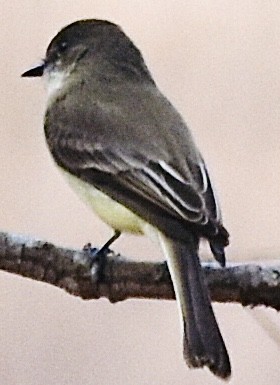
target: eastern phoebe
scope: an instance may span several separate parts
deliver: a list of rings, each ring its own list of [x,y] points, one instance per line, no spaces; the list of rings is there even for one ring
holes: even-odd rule
[[[56,35],[49,45],[43,63],[24,73],[24,77],[44,76],[47,82],[48,100],[44,127],[47,143],[55,162],[72,186],[102,219],[118,233],[125,232],[148,235],[159,240],[167,259],[182,319],[184,356],[189,367],[202,367],[206,364],[214,374],[223,378],[229,377],[231,372],[229,358],[213,312],[198,256],[199,242],[201,238],[207,239],[214,255],[221,265],[225,265],[224,247],[228,245],[228,233],[223,226],[219,206],[209,178],[206,166],[182,117],[158,89],[138,49],[116,24],[101,20],[81,20],[67,26]]]

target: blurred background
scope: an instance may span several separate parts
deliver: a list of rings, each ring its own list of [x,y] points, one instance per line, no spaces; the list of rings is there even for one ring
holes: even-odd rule
[[[46,97],[43,83],[38,79],[21,79],[20,74],[41,59],[50,40],[63,26],[82,18],[102,18],[120,24],[142,52],[159,87],[186,119],[208,164],[219,194],[226,226],[231,234],[231,244],[227,251],[229,261],[278,259],[280,246],[278,226],[280,207],[280,176],[278,165],[280,160],[279,127],[280,78],[279,73],[280,51],[280,3],[273,1],[244,0],[226,1],[100,0],[58,1],[23,0],[10,2],[1,1],[1,59],[0,63],[1,95],[0,164],[1,180],[0,191],[1,207],[0,226],[2,230],[44,239],[68,247],[81,247],[89,241],[94,245],[102,245],[112,232],[93,215],[68,187],[55,168],[45,145],[43,133],[43,119]],[[0,276],[0,384],[22,384],[97,385],[140,384],[216,384],[220,382],[206,370],[188,371],[183,360],[176,302],[132,300],[113,305],[106,300],[84,302],[50,286],[2,272]],[[233,373],[231,384],[280,384],[279,347],[250,314],[254,311],[247,310],[238,305],[215,304],[214,308],[232,360]],[[163,258],[157,247],[145,239],[125,235],[115,243],[114,250],[136,259]],[[280,327],[279,314],[265,310],[265,317],[273,320],[276,332]]]

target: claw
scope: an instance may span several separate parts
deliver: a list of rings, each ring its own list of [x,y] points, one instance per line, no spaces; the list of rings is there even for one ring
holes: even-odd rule
[[[109,248],[112,243],[119,237],[121,233],[119,233],[121,232],[116,230],[114,234],[100,249],[96,248],[92,248],[90,243],[86,244],[83,248],[83,250],[89,254],[90,264],[90,268],[92,279],[94,283],[100,283],[104,278],[104,272],[106,264],[107,256],[111,251]]]

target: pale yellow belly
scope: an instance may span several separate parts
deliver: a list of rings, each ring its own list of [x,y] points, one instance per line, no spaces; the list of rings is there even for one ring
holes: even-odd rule
[[[151,226],[135,214],[122,205],[112,199],[94,187],[65,171],[61,168],[59,168],[69,184],[74,190],[83,200],[86,204],[90,206],[95,213],[106,223],[115,230],[137,234],[143,234],[149,232],[149,236],[151,231]]]

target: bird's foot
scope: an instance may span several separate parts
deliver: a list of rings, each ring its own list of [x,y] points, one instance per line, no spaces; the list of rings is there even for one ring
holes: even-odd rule
[[[107,260],[107,256],[111,253],[110,246],[120,235],[120,231],[115,231],[114,235],[99,249],[94,247],[95,248],[92,248],[90,243],[86,244],[83,248],[84,251],[88,253],[89,257],[90,269],[92,280],[96,283],[100,283],[104,278],[104,273]]]

